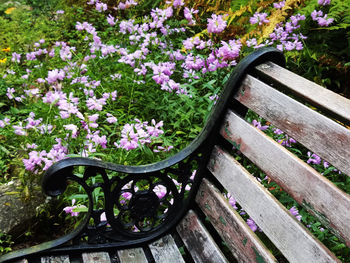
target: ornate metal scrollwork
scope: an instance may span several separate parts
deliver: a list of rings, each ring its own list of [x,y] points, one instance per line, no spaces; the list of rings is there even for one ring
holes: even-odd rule
[[[210,157],[211,151],[219,135],[220,124],[232,97],[238,88],[245,74],[258,64],[267,61],[272,61],[284,67],[285,61],[282,53],[274,48],[264,48],[258,50],[244,59],[238,64],[227,83],[216,104],[213,108],[201,133],[190,145],[170,158],[153,164],[140,166],[123,166],[86,158],[71,158],[60,161],[49,168],[46,173],[43,180],[43,190],[47,195],[56,196],[62,194],[66,189],[69,181],[73,181],[79,184],[85,191],[88,197],[88,211],[83,221],[69,234],[56,240],[44,243],[34,247],[10,253],[0,258],[0,263],[27,255],[47,250],[56,251],[84,250],[105,247],[125,247],[139,245],[157,238],[176,226],[178,222],[186,213],[198,187],[201,179],[206,170],[206,165]],[[104,207],[100,209],[93,197],[93,192],[99,188],[103,190]],[[83,176],[79,176],[74,172],[79,167],[85,167]],[[103,179],[93,185],[88,180],[97,176]],[[161,188],[165,190],[160,195],[156,188]],[[73,241],[73,245],[63,246],[69,241]],[[193,179],[192,172],[197,169],[197,174]],[[108,176],[108,173],[116,173],[116,176]],[[101,217],[105,214],[107,220]]]

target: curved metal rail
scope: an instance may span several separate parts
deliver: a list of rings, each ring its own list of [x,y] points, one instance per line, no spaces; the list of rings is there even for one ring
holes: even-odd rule
[[[12,252],[0,257],[0,263],[41,252],[50,252],[94,249],[111,247],[120,248],[140,245],[158,238],[176,226],[179,221],[188,210],[198,188],[215,142],[218,137],[219,126],[224,116],[224,112],[228,106],[233,95],[239,87],[244,75],[257,65],[269,61],[284,66],[285,62],[283,53],[274,48],[261,48],[245,58],[236,66],[218,100],[211,112],[209,118],[199,136],[180,152],[169,158],[156,163],[138,166],[128,166],[109,163],[87,158],[70,158],[62,160],[51,166],[44,176],[42,186],[43,190],[47,195],[54,196],[62,194],[66,189],[69,181],[73,181],[82,186],[88,196],[89,208],[84,220],[70,233],[60,238],[33,247]],[[93,197],[93,192],[98,188],[102,188],[104,195],[104,209],[97,209]],[[158,196],[153,190],[158,187],[164,188],[164,195]],[[100,181],[92,185],[88,183],[91,178],[99,175]],[[77,175],[77,167],[84,167],[83,175]],[[108,221],[101,221],[101,216],[104,212]],[[75,241],[69,246],[63,245],[71,240]],[[197,170],[197,175],[193,176],[193,170]],[[137,189],[140,184],[145,186],[141,189]],[[108,173],[115,173],[109,177]]]

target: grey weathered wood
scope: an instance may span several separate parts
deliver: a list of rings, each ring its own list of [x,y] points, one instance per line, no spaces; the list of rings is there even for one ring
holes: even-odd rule
[[[291,136],[315,153],[345,173],[350,176],[350,150],[350,130],[289,97],[257,79],[251,76],[247,75],[241,86],[240,90],[236,93],[235,98],[243,104],[254,111]]]
[[[20,260],[13,262],[15,263],[28,263],[28,260],[26,259],[22,259]]]
[[[283,85],[294,93],[302,97],[316,106],[322,107],[346,120],[350,121],[350,100],[320,86],[315,83],[304,78],[271,62],[267,62],[256,67],[257,71],[266,78]]]
[[[286,208],[281,205],[271,193],[267,190],[242,166],[231,156],[216,146],[212,154],[212,157],[208,165],[208,168],[222,184],[234,197],[243,208],[251,217],[289,261],[298,263],[303,262],[340,262],[324,245],[311,235],[308,231]]]
[[[135,248],[131,249],[127,249],[121,250],[117,252],[119,259],[120,263],[146,263],[148,262],[145,254],[142,248]]]
[[[179,263],[184,262],[183,258],[171,235],[168,235],[163,237],[149,245],[149,247],[154,258],[156,263]]]
[[[196,197],[196,201],[201,209],[210,220],[214,227],[230,249],[235,257],[239,262],[253,263],[254,262],[278,262],[271,253],[250,228],[242,218],[232,207],[215,186],[205,179],[203,179]]]
[[[69,257],[65,255],[61,256],[53,256],[41,257],[41,263],[70,263]]]
[[[83,253],[82,255],[83,263],[110,263],[111,261],[108,253],[106,252],[96,252],[92,253]]]
[[[190,210],[177,227],[177,231],[182,239],[187,248],[191,255],[194,261],[199,263],[202,262],[210,262],[217,263],[228,262],[220,250],[217,245],[208,232],[199,220],[196,214],[191,210]]]
[[[299,203],[303,205],[311,212],[326,226],[342,239],[350,246],[350,196],[337,188],[334,184],[271,138],[267,136],[262,132],[251,125],[231,111],[229,111],[220,132],[229,141],[239,146],[241,152],[263,170],[271,179],[277,183]]]

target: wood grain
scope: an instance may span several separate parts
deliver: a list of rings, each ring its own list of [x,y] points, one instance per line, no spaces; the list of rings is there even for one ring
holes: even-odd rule
[[[70,263],[69,256],[62,255],[64,256],[53,256],[41,257],[41,263]]]
[[[301,143],[310,150],[329,162],[343,172],[350,176],[350,130],[342,126],[328,118],[320,114],[260,81],[255,78],[248,75],[243,82],[239,91],[236,93],[235,98],[247,107],[251,109]]]
[[[145,254],[142,248],[135,248],[131,249],[127,249],[121,250],[117,252],[119,259],[120,263],[146,263],[148,262]]]
[[[288,89],[294,93],[302,97],[314,105],[325,109],[339,116],[348,121],[350,121],[350,100],[335,93],[327,89],[320,86],[315,83],[304,78],[290,71],[271,62],[267,62],[256,67],[258,74],[276,83],[281,84]]]
[[[217,245],[208,232],[199,220],[196,214],[192,210],[191,209],[177,227],[177,230],[179,234],[191,255],[194,261],[200,263],[204,262],[209,263],[219,263],[228,262],[220,250]]]
[[[231,156],[216,146],[212,154],[212,157],[208,165],[208,168],[228,191],[251,217],[289,261],[298,263],[303,262],[316,262],[320,263],[327,262],[340,262],[324,245],[311,235],[305,227],[285,208],[278,202],[274,196],[269,192]]]
[[[108,253],[106,252],[97,252],[93,253],[83,253],[82,255],[83,263],[111,263],[111,261]]]
[[[209,219],[214,227],[230,249],[235,257],[239,262],[251,263],[256,262],[278,262],[275,258],[250,228],[242,218],[232,207],[215,186],[205,179],[203,179],[196,197],[196,201],[201,209]]]
[[[311,212],[326,226],[335,234],[344,240],[350,248],[350,210],[350,196],[337,188],[334,184],[271,138],[267,136],[262,132],[248,123],[233,112],[229,111],[220,132],[227,140],[240,146],[240,151],[247,157],[264,171],[271,179],[277,183],[297,201]]]
[[[174,240],[171,235],[168,235],[163,237],[149,245],[149,247],[154,258],[156,263],[180,263],[184,262],[183,258]]]

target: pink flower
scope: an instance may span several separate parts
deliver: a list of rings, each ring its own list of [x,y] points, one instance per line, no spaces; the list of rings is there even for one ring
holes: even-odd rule
[[[97,2],[95,6],[97,11],[99,12],[106,11],[107,9],[107,4],[106,4],[102,2]]]
[[[208,19],[208,22],[207,29],[209,33],[219,33],[223,31],[226,27],[227,26],[227,22],[224,20],[222,15],[218,15],[212,14],[211,18]]]
[[[116,23],[115,18],[109,14],[107,18],[107,22],[112,26],[114,26]]]
[[[185,6],[184,12],[184,16],[187,21],[188,21],[188,25],[195,25],[196,23],[196,22],[193,17],[193,15],[199,12],[199,10],[196,10],[192,8],[190,9],[186,7]]]
[[[329,5],[331,1],[332,0],[318,0],[318,4],[321,5],[326,6],[324,5]]]
[[[183,0],[174,0],[173,5],[174,8],[177,8],[183,6],[184,4]]]
[[[70,137],[74,138],[77,138],[78,131],[78,127],[76,125],[72,124],[67,124],[69,125],[63,125],[66,130],[68,130],[72,131],[72,136]]]
[[[253,15],[254,16],[250,18],[250,23],[253,24],[257,24],[262,25],[264,23],[269,23],[269,21],[270,20],[266,19],[267,15],[266,13],[257,13],[257,12]]]

